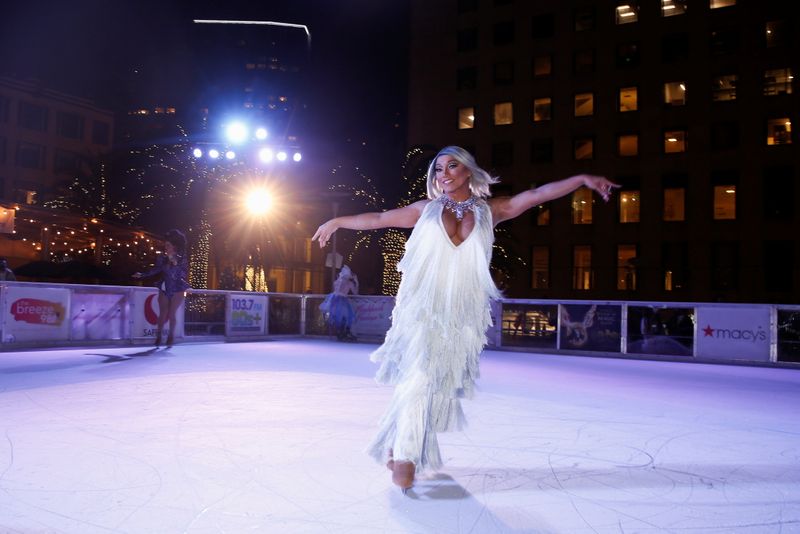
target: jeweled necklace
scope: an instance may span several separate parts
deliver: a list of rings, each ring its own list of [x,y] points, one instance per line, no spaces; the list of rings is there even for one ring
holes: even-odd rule
[[[463,219],[465,212],[470,211],[474,211],[474,207],[479,198],[475,196],[472,196],[467,200],[460,202],[454,200],[445,195],[442,195],[437,198],[442,204],[445,209],[455,214],[457,220],[460,221]]]

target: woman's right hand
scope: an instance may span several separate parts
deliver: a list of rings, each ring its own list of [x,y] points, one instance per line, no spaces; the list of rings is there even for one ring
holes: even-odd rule
[[[321,248],[327,245],[328,242],[335,231],[339,228],[336,219],[331,219],[320,226],[317,230],[312,238],[312,241],[318,240]]]

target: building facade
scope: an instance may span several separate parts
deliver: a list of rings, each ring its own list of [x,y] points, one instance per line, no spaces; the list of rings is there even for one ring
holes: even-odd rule
[[[793,78],[798,69],[797,15],[782,2],[745,2],[736,0],[598,1],[449,0],[432,4],[413,0],[411,15],[409,145],[461,145],[475,153],[479,163],[501,177],[494,195],[511,194],[577,173],[602,174],[623,185],[608,206],[584,189],[502,225],[511,234],[509,249],[527,264],[517,268],[505,294],[515,297],[681,301],[800,302],[800,240],[798,236],[800,156],[792,129],[800,108]]]
[[[1,200],[29,204],[40,204],[44,195],[55,189],[60,182],[73,178],[76,173],[89,172],[89,167],[102,155],[111,151],[114,121],[112,112],[98,107],[87,100],[43,88],[36,83],[0,77],[0,196]]]

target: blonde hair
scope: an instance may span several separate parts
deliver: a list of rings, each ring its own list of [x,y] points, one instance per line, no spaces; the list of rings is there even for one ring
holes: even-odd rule
[[[471,173],[469,181],[469,187],[472,194],[481,198],[487,198],[491,196],[490,185],[494,184],[499,182],[498,178],[492,176],[478,165],[475,159],[469,152],[462,148],[457,146],[447,146],[439,151],[429,165],[427,175],[427,194],[429,199],[435,199],[442,195],[442,192],[437,185],[435,177],[436,174],[435,169],[436,163],[439,157],[447,154],[467,167]]]

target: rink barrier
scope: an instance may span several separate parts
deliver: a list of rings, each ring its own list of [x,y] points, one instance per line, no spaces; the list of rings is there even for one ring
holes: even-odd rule
[[[800,365],[800,305],[669,302],[503,299],[492,303],[493,326],[486,331],[489,348],[523,352],[615,356],[633,358],[791,366]],[[0,326],[0,348],[5,351],[28,347],[79,346],[93,344],[146,344],[154,339],[158,309],[157,289],[150,287],[85,285],[18,282],[1,282],[0,305],[3,311]],[[176,338],[185,341],[228,341],[269,339],[285,337],[332,337],[319,306],[326,296],[317,294],[269,293],[191,289],[178,313]],[[351,331],[362,341],[380,342],[390,326],[394,298],[382,296],[350,296],[357,317]]]

